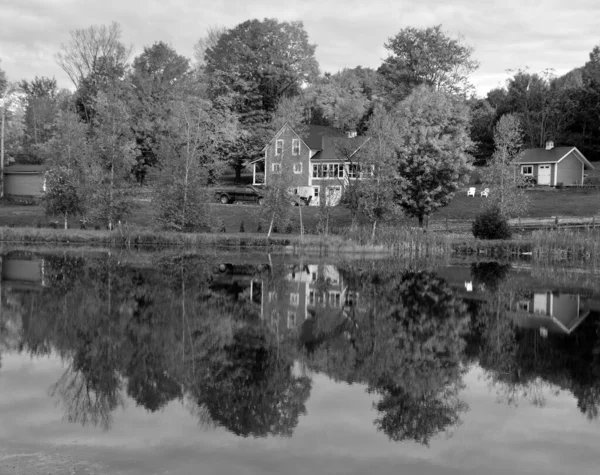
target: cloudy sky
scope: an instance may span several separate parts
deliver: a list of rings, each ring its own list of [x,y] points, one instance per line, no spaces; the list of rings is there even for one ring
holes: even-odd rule
[[[423,27],[440,24],[453,35],[462,35],[466,43],[474,46],[476,59],[480,61],[480,69],[472,78],[479,94],[484,94],[490,89],[504,83],[507,77],[506,70],[528,67],[535,72],[552,67],[559,75],[585,63],[593,46],[600,43],[597,20],[600,16],[600,0],[456,0],[447,3],[436,0],[347,0],[341,1],[319,0],[220,0],[30,0],[0,0],[0,64],[11,80],[30,79],[36,75],[55,76],[60,86],[71,87],[68,78],[55,63],[53,56],[68,39],[70,30],[116,21],[121,24],[125,42],[134,46],[134,54],[139,54],[145,46],[160,40],[170,43],[179,53],[191,58],[194,44],[212,26],[231,27],[247,19],[271,17],[286,21],[302,20],[312,42],[317,44],[316,56],[323,71],[335,72],[345,67],[363,66],[377,68],[386,54],[383,43],[405,26]]]

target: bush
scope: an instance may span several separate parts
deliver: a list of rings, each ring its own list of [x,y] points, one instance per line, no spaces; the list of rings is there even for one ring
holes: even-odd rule
[[[512,235],[512,231],[508,223],[507,219],[503,216],[498,207],[490,207],[478,215],[476,217],[473,223],[472,230],[474,236],[479,239],[510,239]]]
[[[243,219],[240,224],[240,227],[239,232],[241,233],[245,232],[245,227]]]
[[[563,182],[559,182],[556,184],[556,188],[558,189],[562,189],[564,186]]]

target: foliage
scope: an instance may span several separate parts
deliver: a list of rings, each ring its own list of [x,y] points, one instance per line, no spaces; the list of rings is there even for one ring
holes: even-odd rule
[[[508,218],[523,216],[527,211],[530,200],[524,189],[527,184],[525,176],[520,173],[519,160],[522,150],[522,131],[519,118],[513,114],[506,114],[501,117],[494,128],[494,136],[495,150],[491,161],[485,168],[484,177],[484,183],[490,187],[490,193],[487,199],[487,206],[499,208],[502,214]]]
[[[94,104],[99,91],[106,93],[117,85],[118,81],[124,77],[132,48],[124,46],[121,40],[122,31],[119,23],[113,22],[109,25],[91,26],[86,29],[78,29],[70,31],[70,39],[68,43],[61,45],[61,51],[54,56],[59,65],[67,74],[77,89],[78,103],[78,109],[84,119],[88,122],[92,120],[94,113]]]
[[[242,167],[247,159],[256,158],[271,134],[270,119],[281,98],[285,96],[292,97],[298,95],[302,84],[311,80],[319,70],[314,55],[315,45],[310,44],[302,22],[280,22],[274,19],[262,20],[248,20],[220,35],[216,44],[206,49],[204,59],[206,63],[205,72],[208,81],[210,94],[215,106],[226,108],[238,115],[243,131],[239,139],[223,150],[223,155],[229,158],[239,180]]]
[[[294,195],[292,192],[292,182],[293,178],[290,167],[281,167],[280,173],[270,173],[268,182],[263,189],[263,201],[261,207],[261,213],[270,223],[268,233],[269,238],[275,229],[285,229],[290,220],[292,211],[292,204],[294,201]]]
[[[469,131],[470,120],[468,106],[461,100],[423,85],[414,90],[408,98],[401,102],[394,111],[398,125],[395,173],[396,188],[395,201],[409,216],[418,217],[420,227],[426,218],[434,211],[448,204],[471,169],[471,158],[468,152],[472,146]]]
[[[4,161],[15,161],[23,152],[23,140],[25,136],[26,127],[25,120],[25,112],[26,104],[24,95],[18,84],[5,82],[3,94],[0,97],[0,118],[3,119],[4,128],[3,133],[3,145]]]
[[[162,228],[186,232],[204,229],[210,224],[206,205],[209,200],[207,186],[222,170],[222,164],[215,159],[216,151],[224,142],[233,140],[237,132],[235,121],[226,113],[213,110],[209,102],[199,98],[194,94],[192,89],[169,102],[170,116],[165,126],[167,133],[161,136],[161,141],[157,146],[157,153],[163,168],[159,183],[155,190],[155,201],[158,221]]]
[[[162,42],[158,42],[150,47],[146,47],[142,53],[134,59],[129,80],[131,85],[128,100],[128,106],[131,111],[131,124],[140,153],[137,158],[137,162],[134,173],[139,182],[143,184],[148,168],[158,165],[158,148],[165,134],[169,134],[169,122],[173,100],[181,95],[181,89],[187,86],[189,71],[189,62],[185,57],[178,55],[174,49]]]
[[[502,212],[500,208],[496,206],[497,207],[488,207],[475,217],[472,227],[473,236],[480,239],[510,239],[512,235],[512,231],[505,216]]]
[[[91,211],[93,216],[106,222],[108,228],[112,230],[118,221],[131,212],[133,205],[132,186],[130,178],[130,172],[135,163],[136,152],[135,143],[129,124],[130,116],[125,105],[114,92],[107,94],[99,92],[94,103],[95,114],[93,122],[93,132],[92,143],[95,162],[100,166],[94,169],[98,173],[93,179],[97,184],[94,199],[94,205]]]
[[[478,62],[472,58],[473,48],[461,43],[460,38],[456,39],[449,36],[442,30],[441,25],[421,29],[406,27],[386,42],[385,47],[390,53],[378,70],[384,81],[384,87],[390,98],[395,102],[402,100],[408,96],[414,88],[420,85],[427,85],[438,91],[443,91],[450,94],[466,94],[472,87],[469,83],[469,75],[478,68]]]

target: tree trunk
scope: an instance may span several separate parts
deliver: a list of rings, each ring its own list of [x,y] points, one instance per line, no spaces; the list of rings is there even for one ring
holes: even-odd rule
[[[421,228],[423,228],[424,222],[424,216],[423,214],[419,214],[418,217],[418,221],[420,229]]]
[[[272,232],[274,221],[275,215],[274,213],[270,222],[268,233],[268,237],[270,237]]]
[[[5,105],[0,112],[1,116],[0,139],[0,198],[4,197],[4,181],[5,183],[4,174],[4,145],[5,123]]]
[[[234,164],[235,176],[235,182],[237,183],[241,182],[241,175],[242,165],[240,164],[236,164],[235,166]]]
[[[371,240],[374,245],[375,242],[375,238],[377,226],[377,221],[373,221],[372,230]]]
[[[65,230],[68,229],[68,219],[67,221],[68,215],[66,211],[64,214],[64,228]]]

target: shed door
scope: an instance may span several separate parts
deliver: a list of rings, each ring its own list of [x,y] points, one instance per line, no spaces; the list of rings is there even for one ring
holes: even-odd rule
[[[551,181],[551,165],[539,165],[538,170],[538,184],[541,185],[550,185]]]

